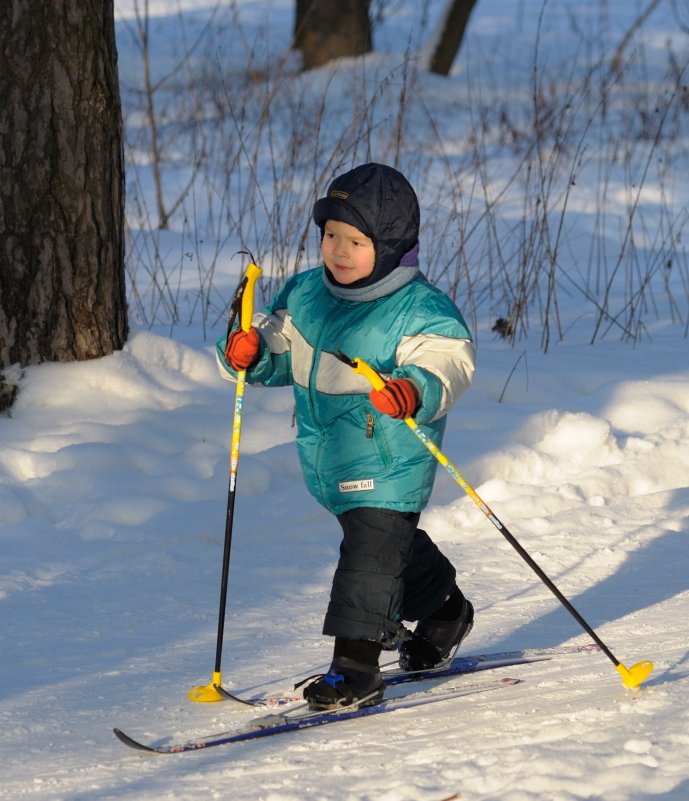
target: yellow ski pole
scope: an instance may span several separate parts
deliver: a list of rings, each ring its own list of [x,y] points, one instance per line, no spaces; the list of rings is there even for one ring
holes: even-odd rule
[[[418,425],[412,417],[403,420],[421,442],[467,494],[495,527],[506,539],[597,644],[614,665],[621,677],[625,687],[632,688],[639,686],[649,676],[653,669],[653,663],[647,659],[627,668],[619,661],[597,634],[548,576],[464,478],[458,470]],[[382,376],[369,365],[360,359],[351,360],[340,352],[339,358],[368,380],[374,389],[382,389],[386,383]]]
[[[237,375],[237,379],[231,445],[229,482],[222,572],[217,634],[215,665],[211,681],[208,685],[196,686],[189,691],[188,696],[192,701],[201,703],[220,701],[228,697],[217,689],[222,687],[221,663],[224,631],[233,523],[242,416],[242,411],[246,382],[246,370],[240,370]],[[251,261],[231,303],[228,331],[229,336],[237,311],[240,313],[240,326],[245,332],[250,329],[253,315],[255,286],[256,282],[261,274],[262,270]]]

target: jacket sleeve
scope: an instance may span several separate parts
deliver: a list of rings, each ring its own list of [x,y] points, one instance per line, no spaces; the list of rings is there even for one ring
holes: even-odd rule
[[[425,424],[446,415],[471,383],[475,369],[476,349],[465,322],[457,309],[445,295],[438,301],[437,296],[430,307],[424,307],[407,334],[401,338],[396,351],[396,367],[393,372],[393,377],[404,377],[416,384],[421,403],[414,417],[419,424]]]
[[[261,384],[267,386],[284,386],[293,384],[291,364],[291,335],[292,331],[291,318],[287,308],[287,300],[294,282],[290,279],[265,310],[254,315],[252,323],[259,333],[260,343],[259,359],[246,373],[247,382],[251,384]],[[216,357],[221,376],[229,380],[235,380],[237,374],[223,358],[227,339],[223,337],[216,345]]]

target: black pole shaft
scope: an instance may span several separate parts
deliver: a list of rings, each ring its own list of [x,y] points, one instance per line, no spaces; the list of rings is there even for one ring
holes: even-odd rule
[[[491,511],[489,518],[494,525],[537,575],[575,619],[593,639],[617,668],[620,663],[614,655],[592,628],[544,571],[512,534]]]
[[[218,620],[218,627],[216,645],[215,672],[220,673],[221,667],[228,586],[230,558],[232,539],[235,498],[236,492],[236,476],[231,475],[228,493],[224,547],[220,596]]]

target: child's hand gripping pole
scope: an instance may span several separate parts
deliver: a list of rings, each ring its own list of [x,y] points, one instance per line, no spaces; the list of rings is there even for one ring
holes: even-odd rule
[[[231,303],[224,353],[225,362],[238,372],[248,369],[259,357],[260,341],[258,333],[251,325],[253,312],[254,287],[256,278],[261,272],[252,262]],[[240,326],[234,331],[233,327],[238,314],[240,319]]]
[[[629,688],[637,687],[649,676],[653,669],[653,662],[646,660],[638,663],[629,668],[625,667],[614,655],[596,633],[553,582],[468,483],[457,469],[418,425],[412,417],[403,420],[422,443],[448,472],[490,521],[507,540],[583,628],[594,640],[614,665],[621,677],[624,685]],[[374,389],[382,389],[386,383],[382,376],[369,365],[360,359],[351,360],[341,352],[337,356],[356,372],[368,379]]]
[[[237,470],[238,466],[243,400],[246,382],[246,370],[238,370],[232,433],[230,461],[230,470],[220,597],[216,650],[215,666],[211,682],[207,685],[193,687],[188,694],[189,699],[196,702],[212,702],[227,699],[229,694],[221,692],[222,686],[221,663],[231,547]],[[238,310],[240,317],[240,326],[243,331],[248,331],[251,327],[254,307],[255,285],[262,272],[258,266],[251,262],[236,292],[230,307],[230,320],[228,326],[228,336]]]

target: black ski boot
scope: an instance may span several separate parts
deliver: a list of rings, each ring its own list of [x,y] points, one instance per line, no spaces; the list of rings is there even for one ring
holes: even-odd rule
[[[462,594],[456,586],[446,600],[443,606],[429,617],[419,621],[410,639],[403,642],[400,647],[399,665],[403,670],[416,671],[431,669],[447,659],[450,655],[461,643],[472,629],[474,620],[474,610],[472,605]]]
[[[385,686],[381,674],[378,663],[381,646],[371,641],[336,639],[334,656],[328,673],[318,678],[304,688],[303,695],[312,710],[332,710],[353,705],[368,706],[382,700]]]

